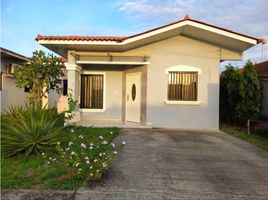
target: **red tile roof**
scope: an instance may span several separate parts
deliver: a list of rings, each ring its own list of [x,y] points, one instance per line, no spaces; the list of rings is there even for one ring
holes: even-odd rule
[[[60,40],[77,41],[112,41],[121,42],[127,37],[123,37],[107,36],[43,36],[39,34],[38,34],[36,39],[37,41],[42,40]]]
[[[186,15],[183,20],[176,21],[166,25],[162,26],[137,34],[130,36],[117,37],[115,36],[45,36],[38,34],[36,39],[37,41],[42,40],[58,40],[77,41],[109,41],[122,42],[127,39],[131,38],[148,33],[156,30],[170,26],[175,24],[180,23],[184,21],[190,21],[194,22],[208,26],[226,31],[232,33],[237,34],[241,36],[247,37],[252,39],[257,40],[258,43],[264,43],[266,42],[265,39],[260,39],[249,36],[239,33],[223,28],[209,24],[196,20],[190,18],[189,15]]]
[[[256,64],[255,65],[256,70],[257,68],[260,69],[265,69],[263,68],[268,69],[268,60],[263,62]]]

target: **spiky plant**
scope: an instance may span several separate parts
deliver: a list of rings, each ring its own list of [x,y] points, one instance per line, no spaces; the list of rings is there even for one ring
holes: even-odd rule
[[[62,120],[62,116],[57,114],[55,109],[50,108],[48,109],[28,106],[22,107],[15,107],[11,106],[1,117],[1,144],[3,156],[7,156],[8,157],[19,154],[24,154],[26,159],[30,154],[34,153],[39,154],[43,152],[56,150],[56,145],[59,140],[65,140],[62,133],[64,126],[60,125]]]

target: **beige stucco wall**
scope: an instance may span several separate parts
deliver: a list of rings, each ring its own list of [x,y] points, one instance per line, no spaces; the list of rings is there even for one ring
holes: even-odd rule
[[[132,52],[146,52],[151,53],[151,62],[148,66],[147,89],[147,123],[151,123],[153,127],[182,128],[213,128],[217,129],[219,125],[219,72],[220,48],[181,36],[177,36],[169,39],[136,49],[129,51]],[[168,105],[164,102],[167,98],[168,75],[165,73],[165,69],[175,65],[187,65],[200,68],[202,71],[198,78],[198,97],[201,102],[201,105]]]
[[[100,119],[111,120],[121,120],[122,116],[122,82],[123,72],[121,71],[105,71],[106,73],[106,94],[104,94],[105,102],[105,111],[103,112],[91,112],[81,111],[81,119],[86,120],[96,120]],[[98,70],[92,70],[92,71],[96,72]],[[91,70],[86,70],[88,72]]]
[[[13,60],[5,58],[2,58],[1,61],[1,72],[3,73],[2,76],[2,88],[0,101],[1,107],[1,112],[2,112],[7,109],[11,105],[23,105],[26,101],[26,97],[27,93],[24,92],[24,88],[17,88],[15,82],[16,84],[16,79],[14,78],[5,76],[6,72],[6,66],[11,63],[14,63],[21,64]]]

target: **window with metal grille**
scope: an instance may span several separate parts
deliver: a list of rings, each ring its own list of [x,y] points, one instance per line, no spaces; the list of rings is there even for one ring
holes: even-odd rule
[[[95,109],[103,109],[103,75],[99,74],[83,74],[85,75],[81,75],[81,95],[80,108]]]
[[[197,101],[197,86],[198,76],[198,72],[169,72],[169,76],[168,93],[168,100],[173,101]]]

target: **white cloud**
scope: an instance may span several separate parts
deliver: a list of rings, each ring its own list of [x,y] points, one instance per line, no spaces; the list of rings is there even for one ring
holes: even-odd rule
[[[184,14],[189,14],[191,18],[196,19],[238,32],[259,38],[268,38],[268,0],[260,0],[252,2],[252,0],[240,0],[236,1],[230,0],[219,1],[203,0],[168,0],[164,1],[158,0],[126,0],[121,2],[118,4],[118,10],[127,16],[133,18],[137,18],[138,23],[148,24],[147,29],[183,18]],[[261,45],[245,53],[244,58],[259,61],[261,60]],[[268,50],[265,50],[264,58],[268,60]],[[142,30],[137,30],[138,32]]]

